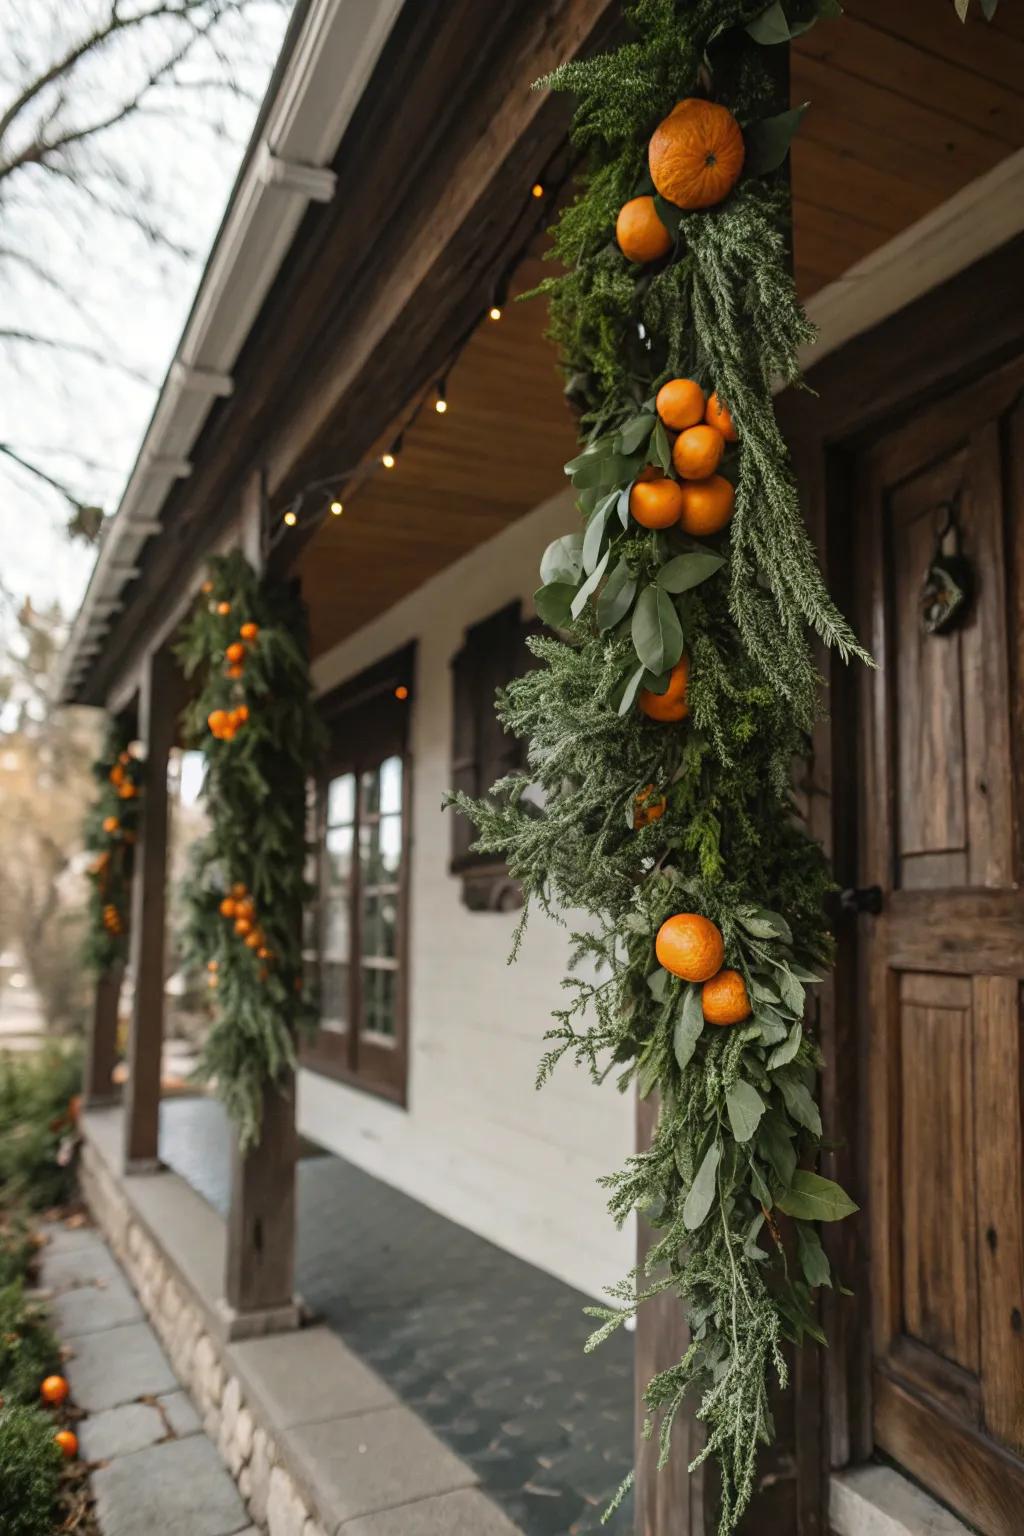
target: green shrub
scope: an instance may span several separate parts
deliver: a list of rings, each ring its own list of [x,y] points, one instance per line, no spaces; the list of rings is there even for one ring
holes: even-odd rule
[[[0,1055],[0,1183],[5,1202],[22,1201],[32,1209],[42,1209],[66,1201],[72,1189],[72,1169],[57,1162],[61,1143],[69,1131],[68,1104],[81,1082],[81,1062],[79,1049],[55,1044],[32,1056]]]
[[[54,1425],[49,1417],[37,1409],[12,1406],[0,1410],[0,1536],[49,1536],[53,1528],[53,1515],[63,1453],[54,1442]]]
[[[59,1360],[58,1344],[40,1309],[26,1302],[21,1283],[16,1281],[0,1289],[0,1395],[6,1403],[37,1403],[41,1381],[54,1370]]]
[[[20,1213],[15,1211],[7,1221],[0,1221],[0,1289],[26,1277],[36,1250],[30,1231]]]

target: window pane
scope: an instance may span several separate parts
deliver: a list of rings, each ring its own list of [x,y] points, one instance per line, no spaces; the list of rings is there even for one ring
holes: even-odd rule
[[[385,760],[381,765],[379,771],[379,809],[382,814],[393,814],[401,812],[402,802],[402,761],[400,757],[394,756]]]
[[[397,953],[397,896],[393,894],[369,894],[364,897],[362,907],[361,951],[365,958],[395,958]]]
[[[325,870],[326,878],[325,883],[327,890],[340,893],[349,889],[351,881],[353,834],[353,828],[334,828],[327,832],[325,840],[326,850]]]
[[[329,781],[327,792],[327,820],[329,826],[350,823],[354,820],[355,802],[355,777],[351,772]]]
[[[361,816],[376,815],[379,810],[380,790],[379,768],[375,768],[363,772],[360,779],[361,793]]]
[[[347,1028],[349,996],[349,968],[346,964],[335,962],[325,962],[322,967],[321,982],[321,1027],[326,1030],[341,1031]]]
[[[350,906],[347,894],[341,897],[325,895],[322,907],[322,939],[324,956],[333,959],[348,959],[350,951]]]
[[[365,1031],[389,1038],[394,1038],[396,1033],[395,1023],[397,1000],[398,973],[394,971],[364,968],[362,974],[364,994],[363,1020]]]
[[[378,827],[379,859],[382,881],[397,881],[401,862],[402,826],[400,815],[388,815],[382,817]]]

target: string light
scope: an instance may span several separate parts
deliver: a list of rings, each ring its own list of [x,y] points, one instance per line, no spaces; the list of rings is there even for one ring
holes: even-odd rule
[[[446,396],[446,384],[444,379],[440,379],[436,386],[436,390],[435,411],[439,414],[446,414],[448,407]]]
[[[381,457],[381,462],[384,468],[390,470],[394,469],[402,446],[402,436],[400,435],[391,446],[391,448],[383,453]]]
[[[543,197],[544,193],[544,187],[539,181],[532,186],[531,191],[532,196],[537,199]]]
[[[330,506],[331,513],[335,516],[340,516],[343,512],[343,503],[339,500],[336,499],[331,501]]]
[[[408,699],[409,695],[409,690],[407,686],[403,685],[398,685],[394,690],[394,697],[400,701],[404,701]]]
[[[389,450],[381,456],[381,462],[384,468],[390,470],[394,468],[396,463],[396,458]]]
[[[497,321],[501,319],[502,315],[502,310],[500,306],[496,305],[492,305],[488,312],[489,318],[493,321]]]
[[[297,517],[296,513],[293,509],[289,509],[284,513],[283,522],[289,527],[294,527],[297,521]]]

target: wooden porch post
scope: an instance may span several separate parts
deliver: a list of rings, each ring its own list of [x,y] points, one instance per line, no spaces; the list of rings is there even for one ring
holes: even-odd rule
[[[168,805],[167,771],[169,754],[175,742],[183,692],[179,673],[170,652],[164,647],[150,654],[144,663],[139,702],[139,731],[146,750],[145,784],[133,875],[130,944],[134,999],[128,1046],[128,1082],[125,1098],[124,1159],[126,1172],[155,1171],[159,1166],[158,1151],[161,1062],[163,1031]]]
[[[292,1074],[265,1093],[260,1142],[244,1154],[234,1140],[230,1205],[228,1217],[225,1292],[222,1308],[228,1338],[238,1338],[298,1327],[300,1313],[294,1294],[296,1230],[295,1176],[298,1140],[295,1119],[295,1086]],[[263,470],[252,474],[243,495],[240,543],[245,555],[259,570],[265,555],[265,535]]]
[[[112,1080],[117,1057],[117,1029],[123,970],[120,965],[115,965],[98,977],[95,988],[92,1015],[87,1033],[83,1079],[83,1095],[85,1108],[97,1108],[117,1102],[120,1095]]]

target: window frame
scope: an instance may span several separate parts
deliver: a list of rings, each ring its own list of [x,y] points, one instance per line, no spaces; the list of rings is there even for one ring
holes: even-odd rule
[[[302,1066],[405,1107],[408,1081],[409,951],[412,766],[409,745],[409,719],[414,695],[415,645],[406,646],[326,696],[319,705],[330,743],[316,779],[315,824],[315,948],[306,952],[321,980],[325,961],[323,921],[325,884],[327,876],[328,786],[335,779],[352,772],[356,781],[349,897],[348,1022],[344,1030],[318,1028],[299,1053]],[[362,884],[360,876],[359,835],[364,822],[362,775],[394,755],[402,763],[400,864],[396,898],[397,930],[395,951],[397,984],[394,1044],[364,1030],[362,930]],[[399,702],[394,691],[400,685],[408,689],[408,696]]]

